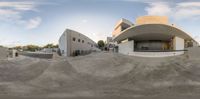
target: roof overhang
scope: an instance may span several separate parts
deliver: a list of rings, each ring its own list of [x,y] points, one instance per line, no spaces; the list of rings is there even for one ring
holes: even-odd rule
[[[152,39],[157,39],[155,38],[159,39],[163,38],[164,39],[171,38],[169,37],[176,36],[182,38],[186,40],[193,40],[195,41],[190,35],[180,29],[177,28],[177,27],[166,24],[144,24],[140,25],[132,26],[127,29],[123,31],[118,35],[114,37],[114,41],[121,41],[128,38],[139,38],[148,39],[149,37],[150,41]]]

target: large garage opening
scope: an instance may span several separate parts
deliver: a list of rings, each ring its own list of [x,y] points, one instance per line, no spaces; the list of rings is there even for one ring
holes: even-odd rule
[[[135,41],[134,47],[135,49],[135,51],[161,51],[170,50],[170,48],[171,42],[169,41],[153,40],[148,40],[150,41]]]
[[[145,34],[137,35],[133,37],[129,38],[132,40],[134,40],[134,51],[159,51],[157,52],[162,51],[169,51],[174,49],[173,46],[173,40],[174,36],[172,35],[167,35],[163,33],[147,33]]]

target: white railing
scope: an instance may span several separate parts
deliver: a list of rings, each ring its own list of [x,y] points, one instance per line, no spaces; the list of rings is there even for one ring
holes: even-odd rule
[[[128,55],[130,55],[142,57],[164,57],[175,56],[184,54],[184,51],[175,51],[173,52],[129,52]]]

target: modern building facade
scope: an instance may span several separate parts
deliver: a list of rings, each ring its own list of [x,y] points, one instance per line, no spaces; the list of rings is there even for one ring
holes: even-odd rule
[[[137,17],[135,24],[134,24],[127,20],[123,19],[120,20],[116,25],[114,30],[112,34],[113,38],[113,40],[118,43],[117,44],[118,52],[123,54],[139,56],[150,57],[159,57],[172,56],[184,54],[185,49],[188,47],[197,46],[198,44],[189,34],[178,28],[173,24],[168,23],[168,18],[164,16],[143,16],[138,18]]]
[[[59,46],[60,52],[62,56],[73,56],[82,55],[90,53],[94,51],[98,51],[99,49],[97,48],[97,44],[92,40],[86,36],[80,33],[73,30],[67,29],[66,29],[62,35],[59,40]]]

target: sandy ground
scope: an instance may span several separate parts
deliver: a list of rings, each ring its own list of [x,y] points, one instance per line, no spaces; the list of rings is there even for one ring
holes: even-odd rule
[[[185,55],[177,56],[176,57],[158,58],[145,58],[129,56],[113,53],[102,52],[98,53],[93,53],[89,55],[84,56],[72,57],[69,58],[56,56],[52,59],[43,59],[33,58],[22,56],[15,59],[0,61],[0,99],[6,98],[15,99],[67,99],[130,99],[128,98],[135,99],[189,99],[187,98],[195,99],[199,99],[200,95],[200,56],[196,54],[200,53],[200,50],[192,49]]]

